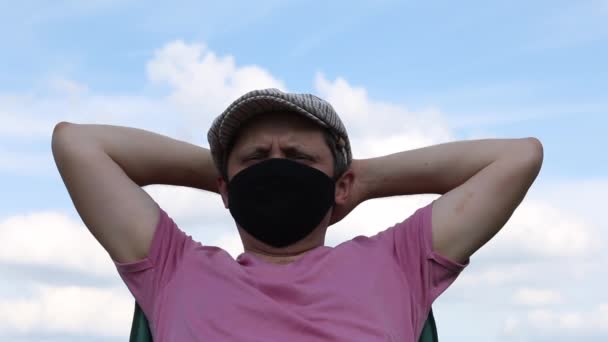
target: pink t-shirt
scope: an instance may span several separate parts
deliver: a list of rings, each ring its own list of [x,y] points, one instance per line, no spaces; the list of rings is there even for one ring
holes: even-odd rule
[[[417,211],[406,220],[371,237],[358,236],[335,247],[320,246],[310,251],[294,262],[285,265],[271,264],[247,252],[240,255],[236,261],[222,248],[203,245],[184,233],[162,209],[148,257],[132,263],[115,263],[121,277],[149,320],[150,328],[155,342],[218,341],[288,341],[292,342],[339,341],[386,341],[413,342],[417,341],[434,300],[447,289],[469,262],[458,264],[432,251],[431,224],[432,203]]]

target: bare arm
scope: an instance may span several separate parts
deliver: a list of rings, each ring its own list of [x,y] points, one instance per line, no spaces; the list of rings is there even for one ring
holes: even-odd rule
[[[52,140],[52,149],[56,164],[76,209],[86,226],[115,261],[122,262],[130,262],[142,259],[147,256],[159,215],[159,209],[151,198],[141,187],[152,184],[164,184],[186,186],[218,192],[216,182],[217,175],[208,150],[191,144],[139,129],[118,126],[75,124],[62,122],[55,127]]]
[[[443,195],[434,203],[432,220],[433,230],[433,249],[441,254],[458,262],[463,262],[488,241],[501,229],[521,202],[540,171],[543,158],[542,144],[535,138],[524,139],[493,139],[452,142],[393,154],[377,158],[358,160],[353,165],[356,176],[355,191],[352,193],[357,194],[350,204],[351,208],[341,210],[348,211],[367,199],[400,195],[432,193]]]

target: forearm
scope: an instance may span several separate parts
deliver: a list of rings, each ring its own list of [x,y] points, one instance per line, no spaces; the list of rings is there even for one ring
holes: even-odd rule
[[[483,169],[500,160],[511,158],[515,160],[527,158],[531,139],[493,139],[460,141],[436,145],[397,153],[381,157],[361,160],[361,182],[366,190],[364,200],[368,199],[400,195],[421,194],[431,193],[436,194],[443,194],[462,184]]]
[[[196,188],[218,193],[216,181],[218,175],[208,149],[155,133],[139,129],[119,126],[86,124],[72,124],[62,123],[69,129],[68,134],[69,143],[75,145],[80,149],[100,149],[122,168],[125,173],[136,183],[141,186],[153,184],[162,184],[184,186]]]

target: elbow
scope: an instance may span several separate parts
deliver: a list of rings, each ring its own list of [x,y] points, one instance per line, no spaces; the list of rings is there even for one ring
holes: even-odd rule
[[[57,136],[58,136],[68,129],[69,127],[73,125],[73,124],[70,123],[65,121],[60,121],[62,122],[57,123],[54,128],[52,133],[52,137],[54,138]]]
[[[63,121],[56,124],[54,128],[52,133],[51,144],[51,149],[54,155],[61,152],[66,149],[70,144],[71,139],[72,141],[73,132],[75,124]]]
[[[544,149],[542,144],[540,140],[534,137],[527,137],[529,138],[520,139],[520,144],[515,152],[518,158],[523,164],[524,167],[529,170],[535,177],[539,173],[542,166],[543,161],[544,157]]]
[[[537,138],[533,137],[523,139],[527,142],[527,154],[532,162],[536,164],[542,165],[544,157],[544,149],[541,141]]]

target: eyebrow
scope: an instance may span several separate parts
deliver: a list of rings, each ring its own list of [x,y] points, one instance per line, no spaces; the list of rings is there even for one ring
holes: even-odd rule
[[[248,147],[243,149],[240,154],[243,156],[247,156],[256,153],[266,153],[270,150],[266,147],[262,146],[255,146],[253,147]]]
[[[293,145],[287,147],[283,149],[287,154],[300,154],[305,155],[316,160],[320,159],[319,158],[318,154],[309,152],[303,149],[298,145]],[[249,156],[258,153],[268,153],[270,148],[260,145],[257,146],[254,146],[244,149],[241,155],[244,156]]]

